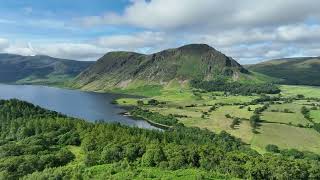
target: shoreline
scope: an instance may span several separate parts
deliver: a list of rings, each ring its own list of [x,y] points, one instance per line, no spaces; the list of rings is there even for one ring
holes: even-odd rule
[[[155,127],[159,128],[163,130],[167,130],[173,128],[170,126],[154,122],[150,120],[146,119],[142,117],[138,117],[132,116],[128,111],[126,112],[119,113],[124,116],[129,117],[134,120],[141,119],[147,122],[151,125]]]

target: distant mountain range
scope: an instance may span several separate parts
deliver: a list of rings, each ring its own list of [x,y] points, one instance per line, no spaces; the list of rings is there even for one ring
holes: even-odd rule
[[[291,58],[277,59],[268,61],[253,65],[247,66],[249,70],[267,75],[276,78],[278,78],[280,83],[286,84],[303,85],[309,85],[320,86],[320,57],[304,57],[302,58]]]
[[[320,57],[291,58],[272,60],[253,65],[242,66],[232,58],[227,56],[211,47],[205,44],[190,44],[178,48],[170,49],[149,55],[132,52],[110,52],[103,56],[96,62],[89,62],[61,59],[41,55],[33,56],[24,56],[9,54],[0,54],[0,83],[36,84],[55,85],[65,84],[67,80],[69,86],[86,90],[101,91],[119,88],[134,88],[149,85],[158,85],[165,86],[169,84],[185,84],[191,80],[195,79],[200,80],[212,80],[220,76],[229,78],[231,81],[254,82],[276,82],[286,84],[311,85],[320,85]]]
[[[41,84],[49,84],[62,83],[67,79],[71,79],[87,68],[95,62],[88,62],[71,60],[54,58],[52,57],[39,55],[35,56],[25,56],[10,54],[0,54],[0,82],[5,83]]]
[[[165,85],[173,81],[180,83],[193,79],[210,80],[218,76],[225,76],[234,80],[238,80],[245,76],[250,76],[248,71],[233,59],[227,56],[207,45],[203,44],[190,44],[178,48],[165,50],[160,52],[148,55],[131,52],[112,52],[108,53],[79,75],[75,80],[76,87],[91,90],[103,90],[116,87],[123,88],[141,85],[148,85],[152,84]]]

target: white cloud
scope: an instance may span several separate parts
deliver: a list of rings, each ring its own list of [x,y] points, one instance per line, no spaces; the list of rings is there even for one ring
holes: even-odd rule
[[[165,33],[158,32],[144,31],[146,32],[135,33],[137,34],[117,35],[107,36],[99,38],[96,42],[99,46],[115,49],[136,50],[142,48],[155,48],[160,46],[162,47],[166,45],[167,44],[172,43],[172,39],[165,34]]]
[[[92,44],[84,43],[54,43],[52,44],[48,44],[38,45],[33,47],[36,54],[42,54],[60,58],[72,59],[79,60],[96,60],[104,54],[109,51],[111,51],[111,49],[98,47]]]
[[[317,8],[320,7],[320,1],[316,0],[307,0],[303,1],[299,0],[276,0],[271,3],[269,0],[258,0],[260,1],[244,0],[239,1],[231,0],[154,0],[150,1],[142,0],[133,0],[131,4],[127,6],[122,14],[117,14],[113,12],[108,12],[104,15],[99,16],[87,17],[83,18],[83,23],[87,25],[105,24],[126,25],[131,25],[139,27],[158,30],[161,29],[176,29],[188,27],[189,28],[203,30],[209,28],[223,29],[229,27],[236,27],[271,26],[285,24],[289,24],[303,21],[311,17],[318,17],[320,13]]]
[[[153,52],[162,48],[173,47],[188,43],[206,43],[244,63],[250,63],[265,59],[287,57],[299,55],[306,55],[319,56],[318,48],[320,45],[320,12],[317,7],[320,7],[320,1],[316,0],[275,0],[271,2],[267,0],[254,1],[250,0],[243,0],[239,1],[231,0],[148,0],[131,0],[131,3],[126,7],[122,13],[108,12],[99,16],[86,17],[82,19],[82,23],[89,27],[97,25],[115,25],[121,27],[138,27],[150,33],[148,34],[138,33],[134,35],[118,35],[105,37],[98,39],[98,45],[132,50],[141,48],[142,46],[151,48]]]
[[[32,46],[31,43],[27,43],[19,42],[11,43],[7,40],[0,39],[0,52],[4,53],[17,54],[26,56],[35,55],[46,55],[59,58],[71,59],[80,60],[96,60],[108,51],[112,51],[112,49],[105,48],[99,47],[93,44],[85,43],[44,43],[36,44]],[[5,44],[2,49],[2,44]]]
[[[33,28],[44,27],[55,30],[70,30],[67,32],[79,32],[85,41],[76,42],[72,40],[67,40],[71,43],[61,43],[49,42],[33,43],[34,47],[30,48],[26,44],[6,44],[0,41],[0,50],[13,53],[24,54],[45,54],[56,57],[84,60],[94,60],[109,51],[116,50],[128,50],[148,53],[189,43],[206,43],[228,55],[233,57],[241,63],[250,63],[265,59],[287,57],[299,55],[319,56],[320,38],[320,4],[320,0],[275,0],[271,2],[266,0],[253,1],[249,0],[130,0],[130,4],[120,13],[108,12],[99,16],[92,16],[81,18],[81,22],[87,26],[87,29],[69,22],[52,19],[29,19],[24,23]],[[110,35],[107,30],[111,27],[128,30],[134,29],[135,33],[127,33]],[[89,33],[91,39],[87,39],[85,31],[94,31],[98,29],[100,35],[104,27],[106,30],[105,35],[91,37],[93,33]],[[0,19],[0,23],[9,23],[10,21]],[[97,28],[92,26],[103,25]]]
[[[7,39],[0,38],[0,51],[1,51],[8,47],[9,45],[9,43]]]
[[[319,41],[320,39],[320,25],[310,25],[301,24],[297,25],[292,25],[282,26],[277,29],[277,35],[279,39],[279,40],[288,41]]]

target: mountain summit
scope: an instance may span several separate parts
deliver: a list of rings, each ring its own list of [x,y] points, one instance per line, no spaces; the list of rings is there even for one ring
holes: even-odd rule
[[[75,80],[76,86],[91,89],[100,90],[117,87],[126,87],[129,85],[138,83],[141,84],[166,84],[173,80],[177,80],[181,82],[194,79],[206,80],[210,80],[219,75],[227,76],[235,80],[239,78],[242,73],[247,73],[249,72],[233,59],[216,50],[208,45],[204,44],[190,44],[178,48],[165,50],[160,52],[148,55],[131,52],[109,52],[97,61],[97,63],[93,65],[80,74]]]

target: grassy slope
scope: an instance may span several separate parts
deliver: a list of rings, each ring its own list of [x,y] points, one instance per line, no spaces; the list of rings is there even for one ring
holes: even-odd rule
[[[255,134],[251,142],[251,146],[255,149],[261,152],[265,151],[264,148],[267,144],[273,144],[277,145],[282,148],[295,148],[299,150],[305,151],[309,151],[314,152],[320,154],[320,134],[313,129],[300,128],[296,127],[279,124],[270,124],[266,123],[261,126],[259,130],[260,134]]]
[[[305,96],[306,97],[320,97],[320,87],[302,86],[283,85],[281,86],[282,94],[285,96],[293,96],[299,94],[301,94]]]
[[[61,87],[66,87],[70,86],[67,84],[72,81],[74,77],[75,76],[67,75],[52,75],[52,74],[45,77],[39,78],[40,77],[30,76],[25,78],[17,81],[16,84],[26,84],[39,85],[43,85]]]
[[[320,58],[313,58],[293,58],[273,60],[249,66],[249,70],[261,73],[273,77],[281,79],[283,83],[291,84],[308,85],[320,85],[320,73],[319,75],[320,67]]]
[[[303,124],[301,125],[306,125],[310,123],[308,120],[306,120],[300,112],[301,109],[303,105],[298,104],[294,103],[289,103],[291,104],[281,104],[271,105],[271,107],[266,110],[268,111],[263,112],[262,119],[263,120],[270,122],[286,123],[287,124],[291,123],[294,125]],[[282,112],[286,109],[287,109],[291,111],[293,113],[286,113]],[[272,110],[277,110],[281,112],[272,112]]]
[[[251,144],[251,147],[263,153],[266,145],[271,144],[275,144],[282,148],[294,148],[320,153],[320,143],[313,142],[320,142],[320,134],[312,129],[308,128],[301,128],[293,126],[300,124],[305,125],[310,123],[305,119],[300,112],[301,107],[308,101],[295,101],[289,104],[271,105],[269,109],[262,114],[262,120],[266,120],[258,130],[259,134],[252,133],[249,121],[244,120],[232,130],[230,126],[232,120],[225,117],[226,113],[237,117],[249,119],[253,112],[247,110],[247,107],[240,109],[239,106],[231,105],[220,107],[216,110],[211,112],[205,118],[201,118],[202,112],[207,112],[211,106],[216,103],[222,103],[249,102],[258,97],[254,96],[222,96],[222,93],[217,92],[213,93],[201,93],[201,97],[195,96],[189,88],[181,88],[177,86],[160,90],[160,95],[152,97],[160,101],[165,101],[167,104],[162,107],[146,107],[151,110],[166,115],[170,114],[187,115],[188,117],[178,119],[187,126],[194,126],[207,129],[218,132],[224,130],[233,135],[240,138],[245,142]],[[320,97],[319,91],[317,88],[305,86],[287,86],[281,86],[284,96],[295,96],[298,94],[303,94],[307,97]],[[122,105],[136,105],[136,99],[121,99],[117,102]],[[315,120],[320,119],[319,110],[310,113]],[[192,107],[179,109],[179,106],[184,106],[197,103],[197,107]],[[282,111],[287,108],[294,113],[274,112],[270,110],[277,110]],[[253,110],[262,105],[250,106]],[[151,98],[146,98],[145,101]]]
[[[58,86],[65,86],[64,83],[72,79],[85,69],[90,66],[94,62],[89,62],[70,60],[55,58],[47,56],[39,56],[41,55],[33,56],[23,56],[11,54],[0,54],[0,82],[7,83],[30,84],[36,84]]]
[[[311,118],[315,121],[315,122],[320,123],[320,110],[312,110],[310,113]]]

